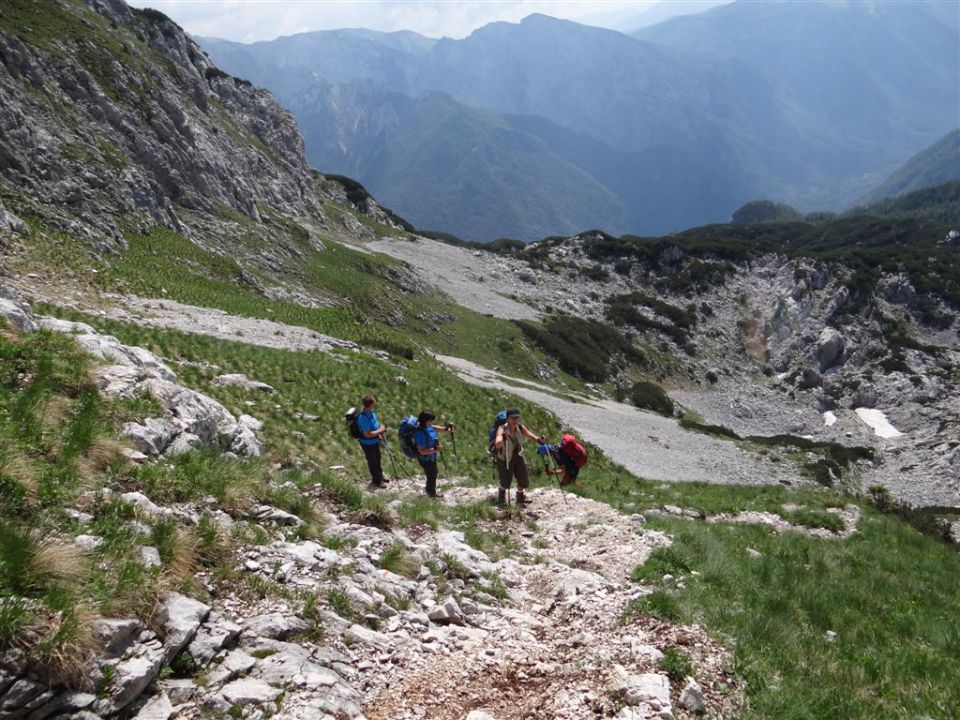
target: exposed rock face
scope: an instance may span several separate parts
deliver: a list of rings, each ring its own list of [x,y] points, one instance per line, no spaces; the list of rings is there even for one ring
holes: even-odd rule
[[[303,247],[323,248],[316,229],[328,222],[321,205],[331,199],[390,226],[401,222],[384,212],[359,184],[325,177],[309,169],[304,158],[303,141],[292,115],[277,104],[269,93],[219,70],[204,52],[180,27],[156,10],[130,8],[120,0],[41,0],[4,9],[0,22],[0,184],[8,207],[0,206],[0,230],[23,234],[29,230],[16,214],[37,216],[44,228],[77,237],[97,253],[122,248],[125,236],[161,226],[181,233],[209,249],[239,257],[273,271],[294,269]],[[235,242],[240,234],[259,239],[259,247]],[[352,217],[355,235],[372,234]],[[297,225],[296,238],[286,231]]]
[[[258,203],[266,203],[290,215],[313,214],[313,182],[303,158],[302,140],[291,116],[279,107],[268,93],[218,71],[203,51],[175,24],[156,12],[134,10],[122,3],[91,1],[88,8],[71,3],[38,2],[34,11],[77,26],[81,31],[58,40],[56,54],[21,40],[12,19],[0,26],[0,93],[6,98],[0,110],[0,175],[13,185],[31,189],[41,211],[57,217],[74,233],[121,238],[116,219],[124,214],[139,213],[155,224],[180,229],[183,209],[214,213],[218,206],[230,208],[258,221]],[[109,48],[122,44],[123,61],[106,70],[102,64],[113,62]],[[71,132],[53,108],[59,105],[77,123]],[[87,43],[103,45],[95,54],[83,50]]]
[[[96,359],[104,363],[96,369],[97,384],[101,392],[128,398],[145,395],[156,399],[166,411],[163,418],[146,418],[142,423],[128,423],[122,428],[137,450],[148,455],[178,454],[203,445],[219,450],[233,452],[242,457],[256,457],[260,455],[260,445],[256,435],[262,424],[246,414],[237,419],[221,403],[210,397],[177,383],[175,374],[159,357],[142,348],[123,345],[115,337],[98,334],[90,325],[45,317],[35,321],[28,306],[9,290],[0,285],[0,315],[22,332],[30,332],[39,327],[74,336],[78,344]]]

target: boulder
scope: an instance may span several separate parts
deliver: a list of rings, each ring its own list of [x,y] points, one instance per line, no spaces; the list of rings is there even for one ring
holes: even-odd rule
[[[174,713],[174,708],[171,700],[165,692],[161,692],[146,703],[133,718],[133,720],[169,720]]]
[[[30,333],[36,331],[38,326],[34,321],[28,306],[15,300],[0,297],[0,317],[3,317],[12,328],[21,333]]]
[[[210,615],[210,607],[200,602],[177,593],[171,593],[157,611],[154,618],[163,630],[165,651],[168,662],[174,658],[193,638],[202,623]]]
[[[821,374],[812,368],[803,368],[798,375],[796,382],[796,387],[800,390],[808,390],[821,386],[823,379]]]
[[[842,362],[845,349],[845,342],[844,338],[838,331],[833,328],[827,327],[822,330],[818,339],[815,353],[816,359],[819,364],[820,372],[823,372],[832,367]]]
[[[222,650],[236,641],[242,629],[240,625],[232,622],[215,613],[211,613],[207,622],[199,628],[194,638],[187,649],[193,659],[200,665],[206,665]]]
[[[305,621],[295,616],[276,613],[252,616],[244,621],[248,630],[256,635],[271,639],[282,640],[292,635],[304,632],[309,627]]]
[[[702,714],[706,712],[705,698],[699,685],[693,677],[688,677],[680,696],[680,705],[690,712],[697,714]]]
[[[92,625],[93,635],[99,645],[109,656],[118,657],[122,656],[126,649],[132,645],[143,628],[142,622],[135,618],[97,618]]]
[[[226,374],[215,377],[212,381],[214,385],[223,386],[238,386],[248,390],[270,394],[275,392],[274,388],[268,384],[250,379],[245,374]]]
[[[16,233],[22,235],[29,235],[29,227],[19,217],[7,210],[0,201],[0,231],[4,231]]]
[[[131,654],[115,665],[115,671],[109,695],[97,701],[93,706],[93,711],[101,716],[115,714],[135,701],[157,677],[161,668],[167,661],[163,647],[159,641],[154,640],[136,646]]]
[[[653,673],[647,673],[638,675],[626,675],[618,686],[618,693],[628,705],[635,706],[647,705],[656,712],[666,709],[670,709],[671,704],[669,679],[664,675]]]
[[[170,421],[166,419],[146,418],[142,423],[128,422],[123,427],[123,433],[132,443],[137,450],[147,455],[161,455],[171,444],[178,433],[178,428]]]

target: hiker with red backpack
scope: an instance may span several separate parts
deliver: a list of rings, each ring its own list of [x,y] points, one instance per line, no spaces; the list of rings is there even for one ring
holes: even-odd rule
[[[588,454],[585,448],[580,444],[575,436],[567,433],[562,435],[559,445],[544,445],[541,454],[549,454],[557,464],[554,469],[547,468],[545,472],[550,475],[558,475],[560,486],[575,485],[580,469],[587,463]]]
[[[525,505],[529,502],[525,492],[529,484],[529,477],[523,450],[523,438],[542,444],[546,442],[546,437],[535,435],[520,423],[520,409],[512,408],[503,412],[504,420],[501,424],[498,416],[492,448],[499,477],[498,504],[504,504],[514,476],[517,482],[516,504]]]

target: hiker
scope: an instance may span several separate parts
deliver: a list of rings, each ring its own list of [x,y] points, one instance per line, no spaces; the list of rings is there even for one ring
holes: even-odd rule
[[[357,417],[357,423],[360,433],[359,441],[365,456],[371,476],[371,485],[376,488],[382,488],[387,482],[383,474],[381,462],[381,438],[386,432],[387,428],[381,424],[375,411],[376,400],[373,396],[368,394],[362,400],[363,408]]]
[[[426,476],[426,485],[425,490],[427,495],[432,498],[437,498],[436,485],[438,474],[438,454],[442,452],[437,433],[437,429],[432,426],[436,416],[431,412],[424,409],[417,417],[417,429],[413,435],[413,441],[416,447],[418,455],[418,461],[421,465]],[[443,432],[449,432],[452,437],[455,430],[452,425],[448,425],[439,430]]]
[[[541,444],[547,442],[545,437],[535,435],[520,423],[520,411],[514,407],[505,411],[507,421],[497,428],[494,443],[494,453],[499,480],[497,503],[501,504],[505,502],[506,494],[510,488],[514,476],[517,481],[516,503],[520,505],[529,503],[525,491],[529,484],[529,477],[523,451],[523,437]]]
[[[572,434],[563,434],[560,444],[543,446],[556,462],[556,469],[545,468],[546,474],[559,476],[559,486],[576,485],[579,471],[587,461],[587,452]]]

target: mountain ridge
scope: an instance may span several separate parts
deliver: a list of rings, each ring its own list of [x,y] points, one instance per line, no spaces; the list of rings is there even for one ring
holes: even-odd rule
[[[510,117],[533,118],[511,142],[529,142],[530,125],[555,126],[605,144],[614,151],[609,168],[573,163],[590,176],[583,188],[598,182],[626,209],[626,228],[613,223],[605,229],[650,234],[729,217],[734,209],[755,196],[771,196],[804,209],[840,210],[856,200],[865,184],[904,161],[903,145],[931,141],[947,129],[936,127],[960,99],[949,100],[954,75],[949,43],[928,58],[917,56],[906,9],[891,20],[888,12],[871,20],[891,43],[880,55],[877,41],[830,45],[832,62],[849,71],[802,74],[793,61],[769,68],[749,49],[720,61],[677,40],[668,46],[667,31],[658,26],[646,29],[643,41],[624,34],[534,14],[519,23],[497,23],[474,31],[467,39],[440,39],[419,57],[387,49],[378,41],[354,58],[338,57],[340,46],[321,33],[298,38],[298,62],[310,64],[306,47],[314,43],[312,54],[323,58],[314,75],[306,68],[285,75],[271,67],[270,54],[286,57],[286,40],[256,45],[256,63],[241,60],[248,49],[236,44],[208,40],[208,50],[230,69],[272,87],[298,117],[324,116],[333,128],[350,124],[336,121],[337,105],[317,92],[315,108],[304,102],[304,92],[313,83],[343,84],[345,95],[358,92],[348,86],[361,81],[373,115],[387,99],[376,97],[376,89],[420,99],[432,92],[444,92],[463,107],[464,118],[479,108]],[[398,184],[362,174],[384,142],[428,144],[429,128],[408,124],[407,137],[384,139],[345,132],[335,148],[319,128],[305,132],[308,152],[320,166],[351,157],[350,170],[404,213],[433,223],[442,218],[425,210],[409,187],[397,202]],[[461,195],[454,206],[472,219],[439,229],[472,239],[491,239],[503,234],[495,205],[479,208]],[[809,26],[829,25],[834,16],[858,18],[863,9],[776,7],[759,12],[774,22],[779,13],[809,17]],[[432,147],[430,165],[452,188],[469,184],[458,167],[459,147],[447,141],[448,152]],[[530,158],[547,166],[577,154],[581,139],[550,130],[549,152]],[[888,61],[903,49],[905,61],[888,93],[868,60],[847,63],[844,53]],[[632,192],[630,183],[617,183],[618,168],[640,160],[649,171],[645,192]],[[570,194],[554,197],[536,216],[559,217],[576,204]],[[517,226],[510,236],[528,239],[561,231],[557,228]],[[837,115],[838,97],[857,98],[856,121]],[[921,31],[950,39],[934,15],[918,23]],[[673,176],[685,180],[658,193],[654,178]],[[921,113],[903,114],[907,98],[921,98]],[[536,187],[525,181],[514,193],[537,197]],[[390,73],[378,76],[373,68],[389,55]],[[904,80],[914,71],[935,78],[914,83]],[[670,22],[691,21],[731,7],[721,6],[703,16],[687,16]],[[879,125],[870,119],[880,113],[893,114]],[[751,8],[733,7],[735,20]],[[575,223],[582,227],[597,224],[585,217]],[[796,55],[804,45],[793,42],[790,52]],[[907,30],[890,29],[894,19]],[[684,185],[695,197],[684,198]],[[819,77],[828,78],[821,93]],[[399,165],[388,174],[400,177]]]

